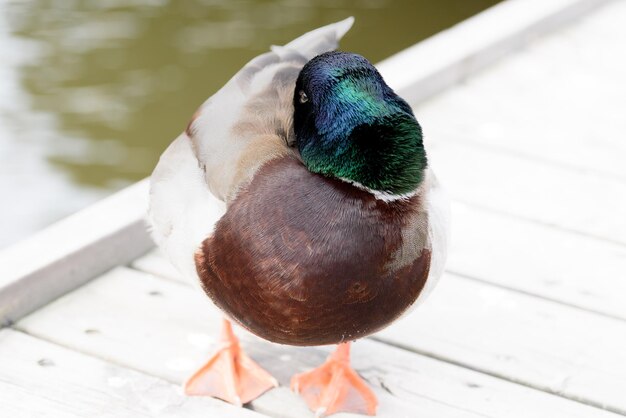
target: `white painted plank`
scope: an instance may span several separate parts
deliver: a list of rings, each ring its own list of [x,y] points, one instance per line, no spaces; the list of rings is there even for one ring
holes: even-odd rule
[[[153,244],[147,234],[143,218],[147,209],[148,181],[142,181],[45,229],[28,239],[0,252],[0,325],[9,323],[76,287],[116,265],[126,263],[147,251]]]
[[[381,73],[392,87],[410,102],[417,103],[439,92],[505,56],[511,51],[527,44],[530,39],[557,29],[583,15],[602,6],[607,1],[601,0],[508,0],[494,6],[430,38],[400,52],[378,64]]]
[[[626,322],[609,318],[454,276],[447,275],[427,304],[413,315],[400,321],[378,334],[380,339],[499,376],[571,398],[593,403],[626,414],[626,363],[623,358],[626,351]]]
[[[626,127],[626,85],[623,81],[626,70],[626,54],[615,52],[623,49],[623,41],[626,37],[626,2],[619,1],[611,3],[571,26],[536,40],[523,50],[511,55],[452,89],[417,107],[418,116],[428,135],[435,141],[443,137],[539,159],[575,169],[614,176],[626,181],[626,142],[623,137]]]
[[[453,198],[472,205],[506,213],[621,243],[626,243],[626,184],[616,179],[600,177],[563,169],[546,163],[486,149],[480,149],[472,144],[440,138],[431,139],[430,156],[437,173]]]
[[[0,332],[0,415],[13,418],[28,417],[72,417],[76,418],[93,417],[214,417],[251,418],[263,416],[251,411],[234,407],[218,400],[202,398],[190,398],[183,396],[178,387],[161,379],[156,378],[87,356],[9,329],[5,329]]]
[[[454,234],[446,270],[522,291],[608,315],[626,319],[626,305],[624,301],[626,290],[626,247],[590,238],[577,234],[500,214],[485,211],[458,202],[453,205]]]
[[[35,335],[120,363],[173,382],[181,382],[206,356],[218,330],[220,314],[208,304],[205,297],[190,287],[171,280],[165,280],[132,270],[120,268],[69,294],[19,322],[17,326]],[[380,417],[473,417],[478,416],[501,417],[592,417],[613,416],[604,411],[432,359],[400,350],[368,340],[363,340],[354,345],[354,366],[370,382],[380,399]],[[320,364],[328,352],[328,348],[296,348],[270,344],[240,331],[246,350],[285,385],[292,374]],[[284,387],[264,395],[252,404],[255,409],[274,416],[298,417],[309,416],[300,400]]]

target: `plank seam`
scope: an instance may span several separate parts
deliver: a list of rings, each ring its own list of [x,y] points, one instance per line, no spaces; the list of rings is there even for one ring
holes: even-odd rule
[[[162,377],[147,373],[146,372],[131,366],[124,364],[118,362],[104,356],[97,355],[59,342],[34,332],[29,331],[18,324],[13,324],[9,329],[29,336],[37,339],[77,353],[101,360],[113,365],[156,378],[173,385],[179,385],[179,383]]]
[[[539,163],[550,167],[579,174],[591,175],[596,177],[613,180],[622,183],[626,184],[626,176],[616,174],[592,167],[587,167],[574,163],[565,162],[543,157],[517,150],[510,149],[493,144],[488,144],[483,142],[470,139],[458,139],[445,135],[446,138],[445,142],[452,142],[464,145],[470,145],[474,148],[480,148],[496,154],[505,155],[528,161]]]
[[[474,276],[459,272],[452,269],[446,269],[445,271],[450,274],[462,279],[471,281],[498,288],[504,290],[521,294],[543,300],[547,302],[553,303],[580,311],[600,316],[604,318],[621,322],[626,321],[626,318],[599,311],[574,304],[568,302],[562,301],[538,294],[521,289],[519,289]]]
[[[563,226],[554,224],[546,221],[522,215],[509,212],[495,208],[483,205],[460,198],[452,198],[452,200],[477,210],[491,214],[495,214],[510,218],[543,226],[554,230],[574,234],[589,239],[622,247],[626,246],[626,242],[586,232]]]
[[[162,279],[172,283],[176,283],[182,286],[189,287],[192,285],[182,280],[175,279],[166,275],[161,274],[158,272],[149,271],[135,266],[131,263],[123,266],[124,267],[141,273],[150,275],[156,278]]]

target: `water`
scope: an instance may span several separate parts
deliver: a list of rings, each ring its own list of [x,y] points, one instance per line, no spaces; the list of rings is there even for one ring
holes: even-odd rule
[[[354,15],[357,22],[342,44],[342,49],[357,52],[376,62],[492,5],[497,0],[294,0],[192,0],[178,1],[156,0],[33,0],[26,2],[13,0],[0,4],[0,200],[0,247],[5,246],[149,174],[163,149],[185,126],[194,110],[249,59],[266,50],[270,44],[282,44],[310,29]]]

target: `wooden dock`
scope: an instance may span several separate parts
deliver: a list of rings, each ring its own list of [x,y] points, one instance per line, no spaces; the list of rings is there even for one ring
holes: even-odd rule
[[[379,68],[390,84],[410,100],[425,131],[430,161],[453,198],[453,244],[445,276],[427,303],[391,327],[354,345],[353,364],[380,398],[380,417],[526,417],[615,417],[626,414],[626,125],[626,2],[593,0],[509,0],[380,64]],[[149,240],[143,221],[147,199],[147,185],[144,181],[54,226],[0,254],[0,412],[0,417],[312,417],[302,400],[287,389],[291,375],[321,364],[331,347],[297,348],[272,344],[238,330],[248,353],[279,380],[282,385],[241,409],[215,399],[183,397],[180,383],[207,358],[218,332],[220,313],[198,292],[185,284]]]

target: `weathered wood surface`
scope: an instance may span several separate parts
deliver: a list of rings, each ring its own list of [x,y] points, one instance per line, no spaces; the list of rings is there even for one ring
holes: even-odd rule
[[[25,318],[17,324],[18,328],[33,335],[175,383],[180,383],[205,360],[217,335],[221,315],[194,287],[125,268],[119,268],[52,303],[45,308]],[[505,417],[591,417],[612,416],[609,413],[536,390],[372,341],[362,340],[355,345],[353,362],[355,367],[374,389],[380,400],[380,417],[473,417],[478,416]],[[286,386],[291,375],[320,364],[328,353],[328,348],[299,348],[270,344],[241,331],[240,335],[249,354]],[[253,409],[272,416],[297,417],[311,416],[299,398],[284,387],[268,393],[252,403]],[[437,305],[448,304],[444,292],[435,303],[427,305],[419,317],[424,318],[417,327],[400,328],[398,332],[405,333],[407,342],[423,338],[434,339],[428,333],[448,334],[442,326],[450,318],[439,314]],[[428,311],[434,309],[443,319],[433,320]],[[492,322],[486,321],[485,328],[493,326]],[[527,354],[532,348],[522,349]],[[502,331],[500,326],[492,332]],[[563,355],[568,359],[566,349]]]
[[[6,328],[0,332],[0,416],[13,418],[52,417],[56,418],[69,417],[75,418],[96,417],[198,417],[253,418],[262,416],[251,411],[243,410],[213,399],[184,397],[178,386],[157,378],[41,340]]]
[[[146,225],[143,219],[147,209],[147,201],[148,181],[144,180],[43,230],[34,236],[0,252],[0,325],[9,324],[24,315],[106,271],[116,264],[129,262],[149,250],[153,244],[146,232]]]

